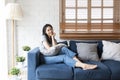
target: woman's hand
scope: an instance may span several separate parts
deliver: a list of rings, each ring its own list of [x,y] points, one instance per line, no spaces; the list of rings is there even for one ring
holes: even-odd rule
[[[55,37],[56,33],[54,31],[51,35],[51,37]]]
[[[53,32],[51,36],[52,40],[52,46],[55,46],[57,43],[55,39],[55,37],[56,33]]]

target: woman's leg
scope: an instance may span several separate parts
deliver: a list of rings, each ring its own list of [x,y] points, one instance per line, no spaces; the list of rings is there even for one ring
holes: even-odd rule
[[[97,67],[97,65],[94,65],[83,63],[75,56],[77,54],[73,52],[72,51],[65,47],[64,47],[62,48],[61,49],[61,50],[59,54],[61,55],[47,57],[44,57],[46,65],[47,64],[51,64],[63,62],[69,66],[74,67],[80,67],[84,69],[84,70],[89,69],[93,69]]]
[[[47,57],[45,55],[44,59],[46,64],[50,64],[59,63],[64,61],[64,55],[59,55],[55,56],[51,56]]]
[[[59,54],[64,54],[72,58],[77,54],[75,53],[66,47],[62,47]]]
[[[60,54],[64,54],[68,56],[74,60],[76,61],[76,62],[74,66],[76,67],[80,67],[84,69],[93,69],[97,67],[97,65],[95,65],[83,63],[76,57],[76,53],[75,53],[66,47],[62,47],[60,53]],[[67,57],[67,59],[68,59],[68,58]],[[67,61],[67,60],[66,59],[66,61]]]
[[[95,65],[83,63],[75,57],[73,58],[71,58],[66,55],[64,57],[64,63],[68,65],[68,66],[75,67],[79,67],[83,69],[84,70],[90,69],[94,69],[98,66],[96,65]]]
[[[76,56],[73,58],[76,62],[75,66],[78,67],[84,68],[82,69],[84,70],[91,69],[95,69],[97,66],[97,65],[90,64],[82,63]]]
[[[47,64],[51,64],[64,62],[66,65],[73,67],[75,67],[76,61],[64,54],[65,55],[60,55],[47,57],[44,57],[46,65]]]
[[[47,64],[52,64],[64,62],[66,65],[73,67],[80,67],[84,69],[84,70],[89,69],[93,69],[97,67],[97,65],[94,65],[83,63],[76,58],[77,57],[71,58],[66,55],[58,55],[56,56],[44,57],[46,65]]]

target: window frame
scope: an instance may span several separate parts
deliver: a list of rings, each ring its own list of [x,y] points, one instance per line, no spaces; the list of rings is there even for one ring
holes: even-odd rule
[[[114,0],[114,4],[112,5],[115,5],[113,11],[114,9],[113,16],[113,23],[91,23],[91,19],[89,17],[88,22],[89,23],[79,23],[81,24],[75,23],[76,24],[68,23],[70,24],[66,23],[65,22],[65,0],[60,0],[60,38],[63,39],[85,39],[89,40],[94,39],[120,39],[120,16],[119,18],[120,12],[120,1],[118,0]],[[102,30],[99,31],[94,31],[95,30],[94,28],[95,26],[100,26],[97,28]],[[83,31],[80,31],[80,29],[78,29],[78,26],[81,26],[83,29],[82,29]],[[91,8],[90,6],[92,5],[88,5],[88,8],[92,9]],[[85,29],[86,27],[87,31],[84,31],[84,27]],[[67,28],[70,30],[66,31],[66,29]],[[88,14],[88,16],[91,16],[91,14]],[[74,27],[74,31],[71,30],[73,30],[72,28]],[[107,31],[107,30],[111,30],[112,31]],[[91,29],[93,28],[93,32]],[[93,19],[96,20],[98,19]],[[87,0],[89,1],[91,0]],[[66,26],[67,25],[69,26]]]

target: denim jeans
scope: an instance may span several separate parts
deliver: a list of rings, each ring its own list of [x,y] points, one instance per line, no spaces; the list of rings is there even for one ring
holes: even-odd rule
[[[46,65],[47,64],[59,63],[63,62],[67,65],[72,67],[76,67],[75,66],[76,61],[72,59],[74,58],[73,57],[77,54],[73,52],[66,47],[62,47],[58,55],[54,56],[45,57],[47,56],[44,57]]]

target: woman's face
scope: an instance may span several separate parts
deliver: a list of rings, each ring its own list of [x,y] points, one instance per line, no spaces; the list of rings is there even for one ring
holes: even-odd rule
[[[49,25],[46,29],[46,34],[49,36],[53,35],[53,30]]]

